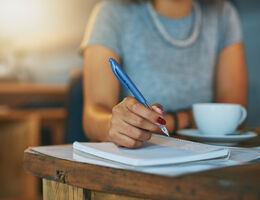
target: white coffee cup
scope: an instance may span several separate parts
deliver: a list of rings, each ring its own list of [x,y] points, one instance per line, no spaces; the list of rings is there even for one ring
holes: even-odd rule
[[[207,135],[223,135],[231,133],[233,133],[236,129],[245,119],[247,115],[247,111],[246,110],[243,106],[236,104],[213,103],[197,103],[199,104],[194,104],[192,107],[195,120],[197,126],[200,132],[201,133]]]

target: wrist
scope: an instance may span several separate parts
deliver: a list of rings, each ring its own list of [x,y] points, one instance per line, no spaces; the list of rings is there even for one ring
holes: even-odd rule
[[[186,126],[183,128],[189,129],[187,128],[192,128],[193,126],[193,117],[192,110],[187,110],[186,113],[187,119]]]
[[[166,113],[163,115],[165,120],[166,120],[167,124],[166,122],[166,127],[169,132],[172,132],[174,127],[174,122],[172,116],[168,113]]]
[[[169,133],[171,137],[172,136],[176,135],[176,133],[179,127],[179,121],[177,112],[171,111],[168,112],[168,113],[171,117],[173,123],[171,124],[173,124],[172,129],[171,128]]]
[[[171,136],[174,136],[176,134],[177,130],[181,129],[190,128],[193,126],[193,118],[191,109],[182,109],[184,110],[173,111],[169,111],[168,113],[171,117],[172,125],[171,129],[169,129]]]
[[[193,122],[193,118],[192,111],[190,109],[186,109],[186,110],[179,111],[178,113],[179,125],[179,129],[185,129],[192,128]]]

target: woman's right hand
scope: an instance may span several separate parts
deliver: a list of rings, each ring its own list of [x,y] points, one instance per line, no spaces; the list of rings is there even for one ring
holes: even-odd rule
[[[112,116],[110,124],[109,135],[109,139],[117,145],[126,147],[131,148],[136,148],[141,147],[142,143],[150,139],[152,133],[162,133],[158,126],[159,125],[165,125],[166,121],[163,118],[162,111],[161,113],[153,111],[158,109],[151,110],[138,101],[133,97],[127,97],[121,102],[112,108]]]

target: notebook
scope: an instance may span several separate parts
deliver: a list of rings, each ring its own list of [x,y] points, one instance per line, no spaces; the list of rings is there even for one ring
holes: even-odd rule
[[[88,142],[83,143],[77,142],[73,142],[73,149],[76,154],[78,151],[84,154],[98,157],[103,159],[112,161],[132,166],[150,166],[163,165],[176,164],[203,160],[223,158],[228,158],[230,151],[228,148],[218,147],[216,146],[199,143],[178,139],[153,134],[150,140],[144,143],[142,147],[137,149],[131,149],[117,146],[111,142],[98,142],[100,143]]]

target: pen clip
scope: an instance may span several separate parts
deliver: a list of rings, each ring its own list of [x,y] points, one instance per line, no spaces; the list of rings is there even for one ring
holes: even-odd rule
[[[120,76],[117,71],[117,67],[120,67],[114,63],[116,63],[114,59],[112,58],[110,58],[109,61],[110,61],[112,70],[115,75],[118,79],[124,86],[127,90],[129,89],[128,85],[126,83]]]

